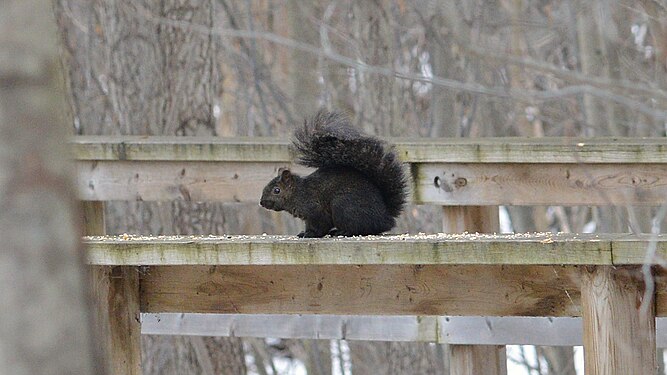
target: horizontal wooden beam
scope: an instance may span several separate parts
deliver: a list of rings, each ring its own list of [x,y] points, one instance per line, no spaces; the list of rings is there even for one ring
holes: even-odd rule
[[[202,202],[206,201],[229,202],[259,202],[263,186],[277,175],[279,168],[288,167],[289,163],[267,162],[207,162],[131,161],[77,161],[77,182],[80,199],[88,201],[107,201],[114,200],[137,201],[165,201],[178,200]],[[308,169],[297,166],[294,170],[298,173],[305,173]]]
[[[462,266],[440,265],[401,265],[309,266],[149,266],[141,276],[141,311],[149,313],[175,312],[192,313],[386,315],[468,315],[491,316],[580,316],[579,269],[575,266]]]
[[[306,239],[285,236],[169,237],[89,237],[85,240],[90,264],[148,266],[141,278],[141,312],[244,313],[288,314],[437,315],[523,316],[576,316],[580,314],[580,297],[579,265],[612,265],[619,266],[641,264],[649,244],[655,245],[656,257],[648,261],[656,263],[667,255],[667,237],[619,235],[546,234],[492,235],[471,234],[453,235],[382,236],[349,238]],[[657,316],[667,316],[667,292],[664,273],[657,272],[655,277]],[[628,271],[628,277],[644,280],[641,273]]]
[[[287,315],[243,314],[143,313],[142,318],[142,334],[209,336],[280,338],[303,339],[331,339],[381,341],[428,342],[464,345],[528,345],[567,346],[582,345],[581,318],[503,317],[420,316],[367,316],[337,315]],[[667,337],[660,343],[667,344]]]
[[[667,203],[667,164],[551,164],[529,163],[520,164],[480,163],[421,163],[412,165],[412,176],[414,183],[414,202],[457,206],[480,205],[658,205]]]
[[[428,342],[464,345],[530,345],[553,346],[582,346],[582,319],[577,317],[478,317],[456,316],[373,316],[327,315],[206,314],[186,313],[143,313],[141,319],[142,334],[169,335],[304,339],[330,339],[376,341]],[[667,347],[667,318],[656,318],[657,346],[661,348]]]
[[[141,278],[141,311],[151,313],[175,312],[184,313],[261,314],[402,315],[420,315],[573,317],[581,315],[581,266],[485,265],[288,265],[282,266],[154,266],[145,268]],[[654,279],[656,294],[656,316],[667,316],[667,276],[663,270],[658,270]],[[635,265],[624,272],[634,283],[646,281]]]
[[[481,205],[659,205],[667,202],[667,164],[523,164],[417,163],[411,165],[413,202],[454,206]],[[78,190],[81,199],[91,201],[124,200],[165,201],[173,200],[235,202],[258,202],[263,186],[276,175],[279,168],[288,167],[300,174],[307,174],[310,170],[287,162],[187,161],[76,161]]]
[[[666,138],[511,138],[459,138],[389,139],[390,143],[395,144],[401,158],[407,163],[437,162],[480,163],[667,163],[667,143]],[[285,139],[249,137],[244,138],[128,136],[76,136],[71,141],[74,158],[80,160],[156,160],[179,161],[231,161],[254,162],[290,162],[293,157],[289,150],[289,141]]]
[[[648,263],[659,263],[667,257],[667,236],[611,234],[568,234],[532,233],[495,235],[475,234],[442,234],[367,236],[346,238],[342,237],[319,239],[300,239],[293,236],[167,236],[146,237],[140,236],[120,236],[86,237],[84,241],[87,247],[89,264],[98,265],[258,265],[372,265],[407,264],[414,265],[435,264],[474,265],[627,265]],[[646,260],[646,251],[651,243],[656,246],[656,257]]]

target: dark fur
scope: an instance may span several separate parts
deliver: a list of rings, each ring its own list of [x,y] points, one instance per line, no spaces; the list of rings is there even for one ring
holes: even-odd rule
[[[403,168],[394,151],[381,140],[364,134],[352,127],[345,116],[321,110],[311,121],[306,121],[303,128],[295,131],[293,145],[299,157],[298,163],[319,169],[304,178],[296,175],[285,169],[265,187],[260,203],[263,207],[278,211],[285,210],[306,221],[306,230],[298,235],[304,237],[321,237],[328,234],[345,236],[377,234],[390,230],[395,224],[395,219],[402,211],[407,195],[407,182]]]

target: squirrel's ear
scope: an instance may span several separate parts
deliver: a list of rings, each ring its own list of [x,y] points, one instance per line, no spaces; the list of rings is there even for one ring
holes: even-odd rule
[[[282,169],[281,171],[280,169],[280,178],[282,182],[291,182],[292,178],[292,174],[291,174],[290,170],[286,169]]]

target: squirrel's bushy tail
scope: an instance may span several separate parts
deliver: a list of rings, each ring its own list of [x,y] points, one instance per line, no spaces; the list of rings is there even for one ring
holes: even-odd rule
[[[367,135],[352,127],[347,117],[339,113],[320,110],[310,121],[306,120],[303,127],[295,131],[293,143],[299,157],[298,162],[306,166],[318,168],[327,167],[343,167],[354,168],[370,178],[373,182],[382,192],[389,214],[393,217],[399,216],[405,204],[407,196],[407,181],[403,167],[394,150],[382,140]]]

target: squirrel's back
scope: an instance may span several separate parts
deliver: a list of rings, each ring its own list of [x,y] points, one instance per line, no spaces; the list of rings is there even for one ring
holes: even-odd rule
[[[299,157],[298,162],[309,167],[320,168],[353,168],[369,179],[381,192],[388,214],[396,219],[402,211],[407,199],[407,181],[403,167],[392,147],[376,137],[367,135],[354,128],[347,117],[339,113],[321,110],[309,121],[305,121],[303,127],[295,131],[293,144]]]

